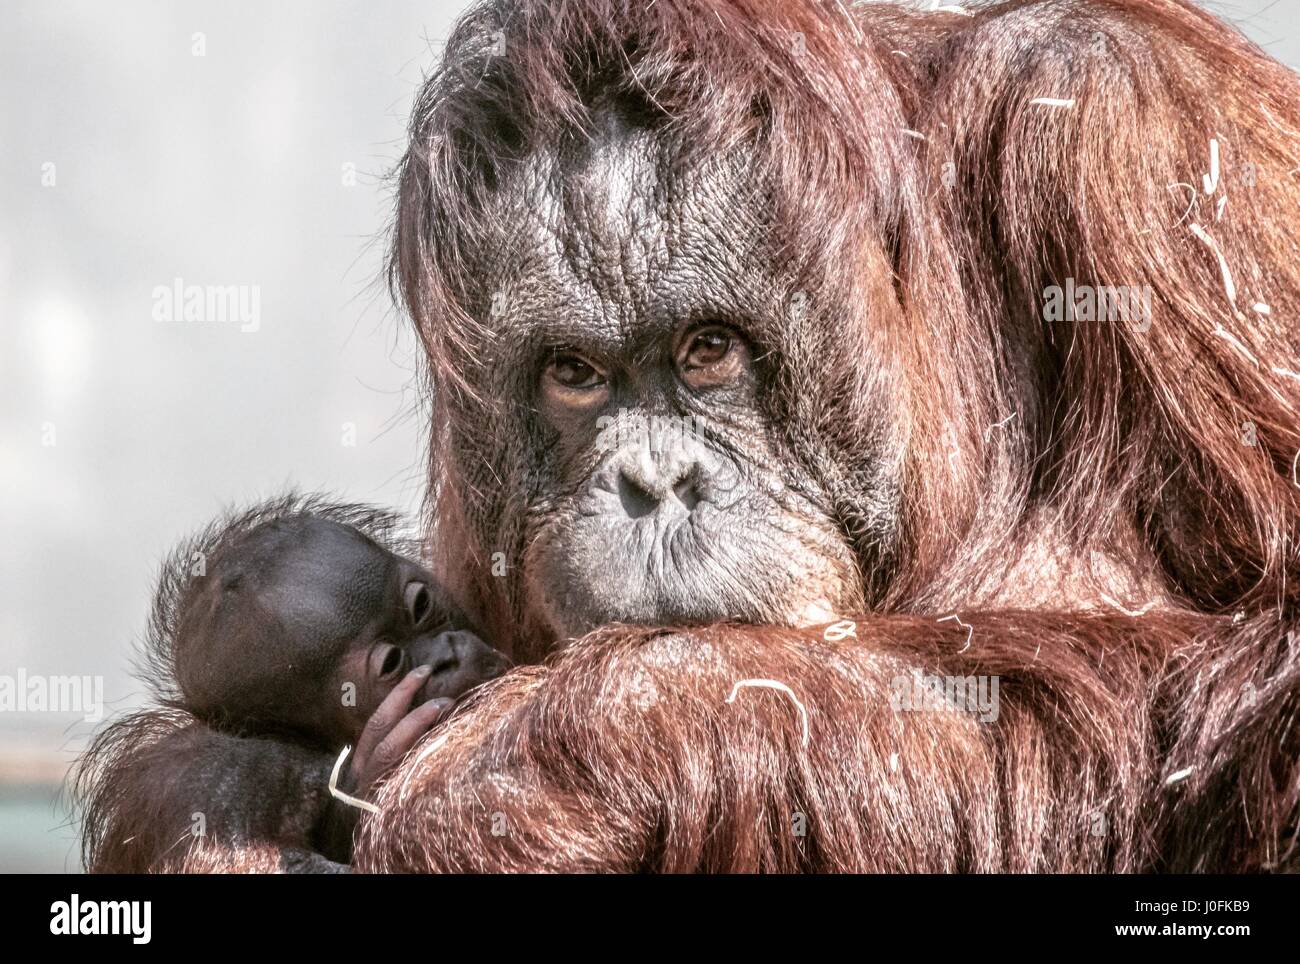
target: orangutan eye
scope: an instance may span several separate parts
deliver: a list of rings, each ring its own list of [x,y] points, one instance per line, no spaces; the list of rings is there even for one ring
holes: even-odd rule
[[[388,643],[381,643],[372,650],[370,658],[370,664],[373,677],[380,680],[388,680],[398,675],[403,671],[406,661],[406,653],[398,647]]]
[[[605,378],[599,370],[578,355],[566,353],[556,353],[546,367],[545,376],[550,380],[565,388],[573,390],[581,390],[597,388],[605,383]]]
[[[410,582],[404,592],[405,604],[413,625],[419,625],[427,615],[431,607],[431,601],[429,593],[425,584],[418,582]]]
[[[692,388],[706,388],[724,385],[734,381],[748,365],[749,353],[745,342],[735,330],[727,326],[714,324],[692,330],[683,338],[677,351],[676,364],[681,378]]]
[[[683,367],[707,367],[721,362],[732,349],[734,339],[728,330],[720,328],[710,328],[696,333],[690,340],[682,360]]]

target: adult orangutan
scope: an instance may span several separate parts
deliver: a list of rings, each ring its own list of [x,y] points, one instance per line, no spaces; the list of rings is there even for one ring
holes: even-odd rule
[[[806,0],[494,0],[466,16],[417,102],[400,182],[392,273],[427,353],[433,417],[431,556],[489,640],[512,644],[518,668],[480,690],[382,785],[359,829],[354,863],[365,870],[955,871],[1252,870],[1294,866],[1300,779],[1297,537],[1300,533],[1300,252],[1297,248],[1300,89],[1294,76],[1223,23],[1182,0],[1028,0],[939,12]],[[96,779],[115,789],[87,846],[90,865],[155,802],[166,753],[107,760]],[[219,868],[277,865],[234,833],[143,865]],[[907,695],[934,689],[994,695],[986,713]],[[648,427],[691,420],[666,441]]]

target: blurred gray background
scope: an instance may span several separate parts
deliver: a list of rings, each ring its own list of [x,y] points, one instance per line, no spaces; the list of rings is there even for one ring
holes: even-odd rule
[[[290,484],[415,511],[423,495],[423,422],[413,342],[379,282],[391,196],[386,175],[400,154],[409,105],[465,0],[314,2],[81,2],[0,0],[0,675],[101,677],[106,716],[139,705],[144,689],[130,676],[130,654],[143,629],[158,562],[175,542],[229,505],[274,494]],[[96,726],[84,713],[0,709],[0,871],[77,869],[76,836],[59,789],[69,762]],[[155,320],[155,288],[171,288],[179,277],[185,285],[239,286],[260,296],[259,322]],[[1288,64],[1300,65],[1300,0],[1244,0],[1211,6]]]
[[[294,485],[417,511],[423,492],[423,435],[413,341],[379,281],[391,196],[386,176],[402,150],[410,103],[464,2],[0,2],[0,535],[0,674],[102,676],[106,714],[139,704],[142,688],[130,675],[130,651],[143,630],[158,562],[176,540],[235,502],[257,499]],[[75,835],[49,793],[94,727],[80,712],[0,711],[0,871],[76,868]],[[261,323],[154,321],[154,288],[184,285],[258,286]]]

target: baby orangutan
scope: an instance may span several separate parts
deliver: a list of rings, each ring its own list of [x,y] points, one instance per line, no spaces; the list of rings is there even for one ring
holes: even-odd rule
[[[229,782],[217,783],[206,770],[182,770],[168,777],[171,792],[187,794],[185,811],[204,818],[180,838],[199,837],[191,846],[266,845],[284,870],[334,870],[349,861],[356,816],[371,788],[470,689],[503,673],[509,660],[476,636],[425,567],[380,543],[394,517],[361,508],[290,498],[259,508],[181,548],[165,572],[155,610],[152,659],[156,683],[174,679],[174,691],[162,701],[200,721],[168,741],[263,741],[266,753]],[[320,786],[291,786],[280,773],[301,769],[300,754],[318,754],[318,765],[309,766]],[[346,745],[354,748],[332,794],[330,769]],[[249,794],[258,802],[231,827],[222,816],[248,806]],[[113,750],[112,729],[97,741],[97,748]],[[95,793],[128,792],[109,781]],[[92,833],[96,799],[90,799],[87,831]],[[146,756],[154,746],[127,749]]]

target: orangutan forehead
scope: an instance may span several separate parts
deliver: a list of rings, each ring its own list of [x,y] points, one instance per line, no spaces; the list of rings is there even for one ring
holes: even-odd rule
[[[704,316],[758,313],[777,286],[777,272],[770,256],[769,206],[744,154],[734,152],[726,158],[705,158],[691,164],[670,163],[657,133],[607,115],[587,139],[550,150],[537,150],[501,183],[483,254],[490,269],[483,274],[493,290],[482,295],[490,319],[509,319],[512,332],[519,324],[550,327],[561,339],[566,328],[627,335]]]

